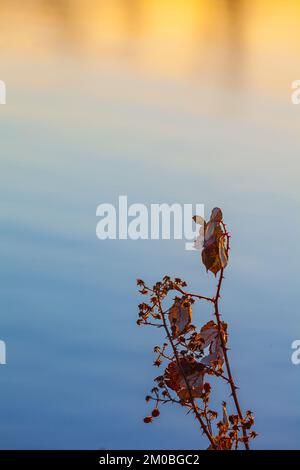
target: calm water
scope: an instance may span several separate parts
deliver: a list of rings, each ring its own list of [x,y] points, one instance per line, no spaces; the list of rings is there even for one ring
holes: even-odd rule
[[[148,409],[143,399],[158,372],[151,367],[154,333],[135,327],[137,297],[135,279],[140,276],[152,282],[167,273],[182,276],[196,289],[211,292],[215,281],[204,273],[197,253],[185,252],[183,241],[98,241],[95,235],[97,205],[102,202],[117,203],[119,194],[128,194],[129,203],[190,202],[204,203],[208,211],[216,205],[221,206],[233,237],[231,263],[223,293],[223,312],[230,325],[233,369],[239,381],[242,406],[254,410],[259,438],[254,445],[258,448],[300,448],[300,366],[291,365],[291,341],[300,338],[298,294],[300,108],[290,103],[290,82],[300,78],[300,5],[299,1],[255,0],[43,0],[0,0],[0,78],[7,84],[7,105],[0,108],[1,194],[0,338],[7,343],[7,366],[0,366],[0,448],[203,448],[206,443],[192,421],[179,410],[164,408],[160,422],[146,427],[141,421]],[[209,311],[199,308],[194,321],[207,322]]]

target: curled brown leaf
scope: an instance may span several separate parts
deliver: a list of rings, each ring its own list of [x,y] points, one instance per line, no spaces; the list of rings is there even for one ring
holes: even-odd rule
[[[222,211],[218,208],[214,208],[211,214],[210,220],[205,224],[204,239],[202,254],[202,260],[207,270],[211,271],[216,275],[221,269],[226,267],[228,262],[228,250],[224,243],[225,235],[224,231],[222,227]]]
[[[168,315],[173,337],[174,338],[188,331],[192,320],[192,308],[191,303],[188,298],[182,297],[184,298],[176,298],[174,303],[170,309]]]
[[[184,375],[188,383],[191,394],[194,398],[201,397],[203,389],[205,367],[194,359],[190,359],[184,357],[180,358],[179,367],[176,360],[170,363],[166,369],[164,376],[166,385],[177,393],[178,397],[183,400],[189,400],[190,394],[184,377]]]

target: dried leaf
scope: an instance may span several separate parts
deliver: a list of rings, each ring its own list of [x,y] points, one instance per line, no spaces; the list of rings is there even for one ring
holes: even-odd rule
[[[165,371],[164,378],[165,376],[165,382],[167,386],[176,392],[179,398],[185,400],[189,400],[190,396],[184,376],[185,376],[189,386],[191,393],[194,398],[200,398],[202,393],[203,387],[203,383],[205,371],[205,367],[194,359],[189,359],[182,357],[180,360],[180,367],[178,367],[177,361],[174,361],[169,364]]]
[[[194,240],[194,245],[193,245],[195,249],[200,251],[201,250],[203,249],[204,241],[204,236],[205,230],[204,225],[202,225],[199,230],[198,236],[197,237],[195,241]]]
[[[222,268],[226,267],[228,263],[228,255],[227,250],[225,247],[224,240],[223,236],[219,241],[219,255],[220,263]]]
[[[205,230],[205,239],[207,242],[210,238],[214,237],[214,235],[216,228],[218,225],[219,224],[215,221],[211,219],[210,220],[207,224]]]
[[[222,211],[218,208],[214,208],[211,214],[209,222],[205,225],[204,238],[203,248],[202,253],[202,260],[207,270],[211,271],[216,275],[219,270],[226,267],[228,262],[228,258],[227,247],[225,247],[224,238],[224,232],[221,225],[222,219]]]
[[[180,299],[176,299],[172,307],[170,308],[168,318],[169,316],[169,321],[171,326],[173,339],[174,338],[188,331],[192,320],[192,309],[191,302],[185,298]]]
[[[226,427],[226,431],[230,428],[230,424],[227,412],[227,407],[226,402],[224,402],[222,403],[223,413],[223,420],[222,420],[225,427]]]
[[[211,220],[213,220],[217,222],[221,222],[223,217],[222,212],[220,208],[214,208],[212,211],[211,216]]]
[[[219,365],[220,368],[224,362],[224,355],[220,336],[218,326],[214,321],[210,321],[202,327],[200,331],[200,335],[202,339],[202,349],[209,347],[209,354],[204,357],[201,361],[202,364],[206,366]],[[222,322],[222,332],[225,346],[227,342],[227,334],[226,332],[227,328],[227,324],[224,322]]]
[[[211,320],[201,328],[200,333],[203,342],[202,349],[204,349],[211,345],[211,343],[215,340],[218,335],[218,327],[216,323],[212,320]]]
[[[224,356],[222,347],[219,339],[216,340],[216,341],[211,344],[214,346],[212,352],[211,352],[201,360],[201,364],[208,366],[217,366],[221,367],[224,362]]]
[[[194,218],[193,219],[196,224],[200,225],[200,227],[198,235],[195,241],[194,242],[194,248],[199,251],[203,249],[204,239],[205,229],[206,223],[204,219],[200,216],[196,215],[192,217]]]
[[[196,224],[200,225],[204,225],[205,223],[204,219],[200,216],[199,215],[195,215],[194,217],[193,215],[193,219]]]

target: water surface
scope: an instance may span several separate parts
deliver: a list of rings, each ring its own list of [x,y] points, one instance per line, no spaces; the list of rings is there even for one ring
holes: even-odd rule
[[[179,410],[164,408],[160,421],[149,427],[141,422],[148,409],[144,401],[157,372],[152,366],[153,332],[136,328],[136,277],[142,277],[152,283],[167,273],[185,278],[196,289],[212,292],[215,280],[205,274],[197,253],[185,252],[182,241],[98,241],[95,235],[97,205],[102,202],[117,204],[119,194],[128,194],[129,203],[204,203],[208,212],[216,205],[221,206],[232,235],[232,256],[224,287],[222,311],[230,326],[233,370],[239,381],[242,406],[254,410],[259,436],[255,448],[299,448],[299,406],[300,366],[291,365],[291,342],[300,337],[298,304],[299,220],[299,133],[300,107],[290,104],[291,82],[300,77],[299,1],[217,0],[55,0],[0,0],[0,78],[7,84],[7,105],[0,108],[1,166],[1,197],[0,338],[7,342],[7,365],[0,368],[0,448],[18,449],[177,448],[202,448],[207,444],[193,423]],[[194,321],[204,323],[210,317],[206,307],[198,307]]]

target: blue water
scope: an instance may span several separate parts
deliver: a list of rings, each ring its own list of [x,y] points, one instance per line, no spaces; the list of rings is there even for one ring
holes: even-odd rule
[[[169,56],[175,56],[179,46],[172,31],[169,46],[161,50],[149,2],[136,1],[136,8],[145,9],[143,27],[124,29],[117,19],[131,10],[125,1],[114,2],[115,10],[109,13],[96,9],[104,3],[55,2],[57,10],[47,2],[31,1],[23,24],[24,4],[0,1],[1,25],[12,19],[16,32],[12,43],[9,28],[3,29],[0,47],[2,56],[0,74],[8,89],[7,104],[0,107],[1,172],[0,338],[7,344],[7,364],[0,367],[0,447],[7,449],[48,449],[205,448],[206,442],[192,420],[179,409],[164,407],[158,421],[146,427],[141,420],[150,410],[144,400],[158,371],[152,367],[152,348],[158,341],[157,332],[136,327],[138,297],[134,279],[141,277],[152,283],[165,274],[180,275],[192,288],[212,294],[216,280],[205,273],[197,252],[185,252],[183,241],[101,241],[96,238],[96,206],[103,201],[117,205],[119,195],[126,194],[130,203],[204,203],[207,215],[213,206],[221,206],[232,237],[232,252],[223,292],[222,312],[229,325],[232,366],[240,388],[241,407],[253,410],[259,437],[253,445],[257,448],[300,448],[299,408],[300,368],[291,363],[291,341],[300,338],[298,303],[299,221],[299,131],[300,107],[290,104],[290,87],[300,56],[290,50],[294,31],[283,36],[283,50],[261,50],[259,40],[247,43],[242,50],[220,40],[211,18],[202,21],[213,29],[207,38],[200,27],[198,39],[178,27],[179,43],[192,55],[186,64],[179,53],[177,69]],[[209,320],[208,306],[198,307],[193,321],[200,324]],[[76,16],[79,5],[98,14],[95,18]],[[256,65],[271,58],[270,75]],[[219,404],[230,392],[224,388],[213,399]],[[220,24],[226,21],[227,2],[216,2],[222,5]],[[236,20],[240,28],[246,30],[247,18]],[[290,67],[283,68],[281,60],[288,55]],[[277,27],[275,22],[264,26],[269,31]],[[213,6],[204,1],[201,5],[210,11]],[[250,9],[251,1],[239,3]],[[160,2],[167,9],[170,3]]]

